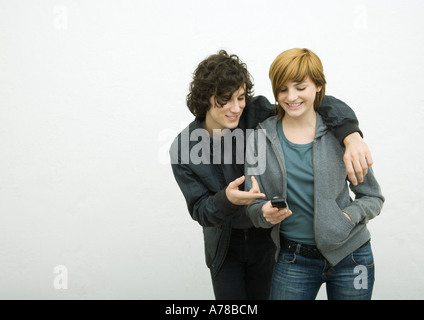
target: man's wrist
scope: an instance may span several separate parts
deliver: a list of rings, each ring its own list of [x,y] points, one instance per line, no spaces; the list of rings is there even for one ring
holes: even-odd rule
[[[343,141],[344,145],[346,146],[351,142],[355,140],[362,140],[362,138],[359,132],[353,132],[345,137]]]
[[[214,199],[214,203],[218,210],[226,214],[230,214],[235,212],[239,210],[240,206],[233,203],[229,200],[225,190],[228,188],[225,188],[215,194]]]

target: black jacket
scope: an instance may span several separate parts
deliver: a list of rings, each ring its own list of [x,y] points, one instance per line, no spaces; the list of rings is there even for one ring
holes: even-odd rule
[[[227,198],[225,192],[227,185],[221,164],[213,161],[213,152],[212,139],[196,139],[190,135],[197,129],[202,129],[200,119],[196,119],[177,136],[171,146],[170,152],[172,169],[176,180],[185,198],[190,215],[195,220],[203,227],[206,262],[214,277],[217,273],[225,259],[230,240],[231,230],[231,221],[243,206],[234,205]],[[346,136],[353,132],[360,132],[357,119],[352,109],[340,100],[330,96],[326,96],[318,111],[324,119],[326,125],[330,128],[341,143]],[[262,121],[274,114],[274,106],[264,96],[257,96],[245,108],[241,116],[238,127],[244,132],[248,129],[253,129]],[[196,145],[196,157],[200,148],[202,153],[207,154],[202,163],[193,163],[190,153]],[[239,164],[242,173],[244,171],[244,164]],[[205,145],[199,146],[203,142],[208,143],[207,150]],[[190,138],[195,139],[193,142]]]

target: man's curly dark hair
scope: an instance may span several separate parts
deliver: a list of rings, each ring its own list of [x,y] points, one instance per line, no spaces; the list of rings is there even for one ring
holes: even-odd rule
[[[220,50],[217,54],[211,55],[200,63],[194,72],[192,81],[189,90],[186,101],[189,109],[193,115],[201,120],[205,119],[207,111],[211,108],[210,99],[213,95],[218,106],[222,107],[230,100],[234,92],[238,91],[240,87],[245,86],[246,105],[251,101],[253,94],[253,82],[245,64],[239,59],[237,55],[230,55],[224,50]]]

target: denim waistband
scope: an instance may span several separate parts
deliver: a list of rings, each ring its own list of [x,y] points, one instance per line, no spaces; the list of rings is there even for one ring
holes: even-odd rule
[[[316,246],[306,245],[302,244],[289,240],[285,238],[280,234],[280,244],[282,248],[287,248],[290,253],[294,253],[299,254],[305,257],[316,259],[325,259],[325,257],[324,257]]]
[[[325,258],[316,246],[308,245],[301,244],[287,239],[285,238],[280,234],[280,244],[282,248],[287,248],[290,253],[294,253],[299,254],[305,257],[316,259],[324,259],[325,261]],[[362,245],[357,249],[359,249],[367,245],[370,241],[371,240],[368,240]]]

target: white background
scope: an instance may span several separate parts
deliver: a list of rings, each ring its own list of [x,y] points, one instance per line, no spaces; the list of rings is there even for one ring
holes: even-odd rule
[[[376,264],[374,299],[424,299],[423,248],[423,160],[424,80],[424,2],[420,0],[323,1],[190,1],[186,0],[98,1],[0,1],[0,299],[214,299],[210,277],[204,261],[202,229],[189,215],[183,197],[173,177],[168,160],[168,147],[174,136],[193,118],[184,103],[192,73],[200,61],[221,49],[237,54],[247,64],[255,82],[255,92],[274,102],[268,77],[268,66],[280,52],[293,47],[306,47],[316,52],[323,62],[328,83],[327,93],[343,100],[354,109],[374,158],[374,170],[386,199],[382,214],[369,224]],[[59,276],[68,287],[62,290],[55,282]],[[68,278],[63,280],[65,275],[57,266],[65,266]],[[326,299],[324,287],[317,298]]]

